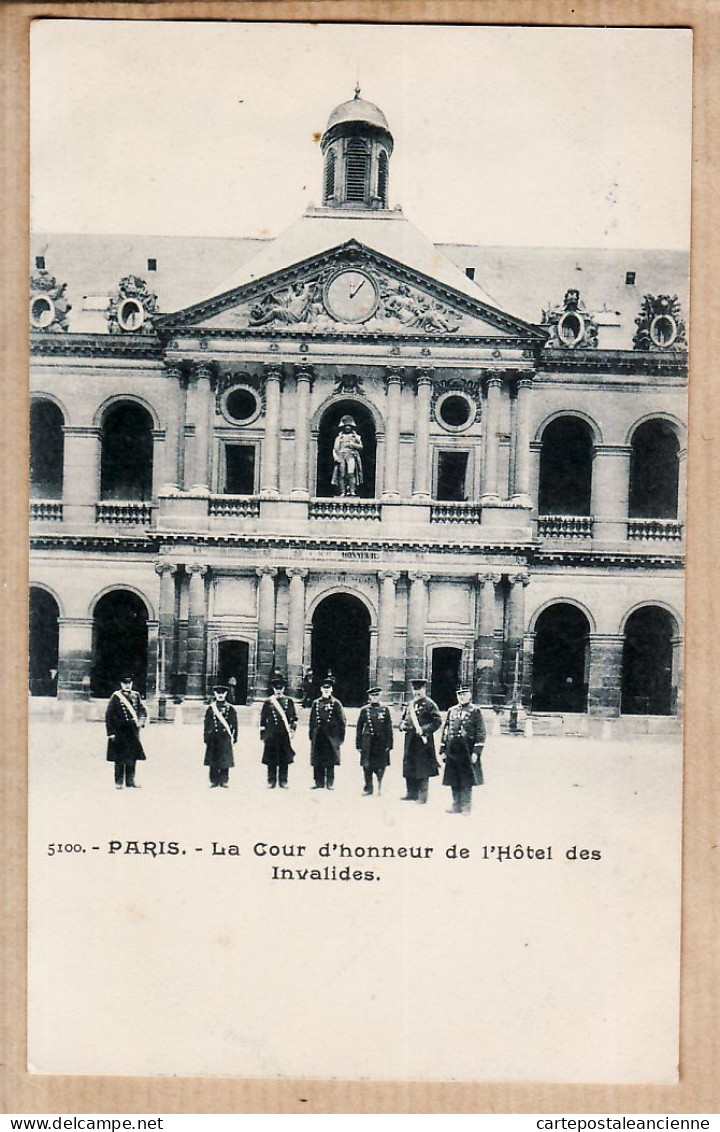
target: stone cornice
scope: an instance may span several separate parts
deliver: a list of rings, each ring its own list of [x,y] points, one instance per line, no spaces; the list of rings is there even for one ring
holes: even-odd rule
[[[136,335],[82,334],[68,334],[61,336],[43,335],[38,332],[30,335],[30,352],[32,356],[111,357],[154,359],[162,358],[163,348],[159,338]]]
[[[688,355],[686,350],[669,350],[664,353],[627,350],[579,350],[547,349],[538,355],[538,372],[540,376],[547,373],[586,372],[590,374],[607,373],[620,375],[631,374],[679,376],[687,378]]]

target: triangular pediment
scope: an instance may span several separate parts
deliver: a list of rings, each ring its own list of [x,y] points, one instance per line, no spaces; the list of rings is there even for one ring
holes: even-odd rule
[[[336,335],[382,335],[496,339],[508,338],[543,341],[545,334],[533,326],[352,240],[334,249],[224,292],[177,313],[165,316],[163,322],[174,329],[203,328],[218,333],[278,333]]]

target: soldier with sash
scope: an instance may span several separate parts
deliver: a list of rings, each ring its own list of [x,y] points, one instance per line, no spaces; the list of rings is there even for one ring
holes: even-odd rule
[[[409,704],[405,705],[399,728],[405,732],[403,767],[403,773],[406,783],[406,794],[403,800],[416,801],[421,804],[426,804],[428,796],[429,778],[439,775],[439,765],[436,758],[433,733],[441,727],[442,720],[438,707],[426,694],[427,679],[423,678],[411,679],[413,696]]]
[[[393,746],[393,732],[392,719],[388,707],[380,703],[381,688],[379,686],[368,689],[369,702],[360,711],[357,724],[356,745],[361,755],[361,765],[363,769],[365,782],[363,794],[368,796],[373,794],[373,774],[376,775],[379,795],[385,770],[390,761],[390,751]]]
[[[473,785],[483,785],[481,759],[486,733],[482,712],[479,706],[471,702],[471,687],[462,683],[457,690],[458,703],[449,709],[442,732],[440,750],[441,756],[445,761],[443,784],[452,787],[453,805],[450,813],[471,812]]]
[[[115,763],[115,784],[117,789],[121,789],[124,783],[127,788],[138,788],[135,779],[136,761],[147,759],[140,738],[140,732],[147,719],[147,712],[138,692],[133,690],[133,677],[129,672],[120,677],[120,688],[111,695],[106,711],[105,722],[108,739],[106,759]]]
[[[268,787],[275,788],[278,784],[283,790],[288,788],[288,766],[294,759],[294,751],[292,745],[292,738],[297,726],[297,714],[294,701],[285,694],[286,680],[282,674],[275,673],[271,681],[271,693],[262,706],[260,718],[260,738],[264,745],[262,763],[267,767]]]
[[[238,735],[237,711],[227,701],[228,685],[216,684],[213,689],[213,699],[206,711],[204,719],[204,740],[206,749],[204,765],[209,767],[210,786],[228,788],[229,784],[229,769],[234,766],[233,747]]]
[[[311,763],[313,767],[315,783],[313,789],[333,789],[335,768],[340,762],[340,752],[346,729],[346,719],[342,703],[333,696],[334,679],[328,675],[321,681],[321,696],[312,703],[309,724],[309,731],[311,746]]]

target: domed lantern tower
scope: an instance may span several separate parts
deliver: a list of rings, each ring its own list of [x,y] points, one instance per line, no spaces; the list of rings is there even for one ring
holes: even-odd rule
[[[321,147],[324,157],[323,202],[325,206],[346,209],[388,209],[389,161],[393,148],[393,140],[385,116],[377,106],[362,99],[357,85],[354,98],[338,106],[331,114],[321,141]]]

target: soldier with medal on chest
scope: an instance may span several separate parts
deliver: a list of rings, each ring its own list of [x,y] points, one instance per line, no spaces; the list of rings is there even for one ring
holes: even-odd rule
[[[228,685],[216,684],[213,688],[213,699],[206,711],[204,719],[204,730],[205,754],[204,765],[209,767],[210,788],[229,788],[229,769],[234,766],[233,748],[238,736],[238,723],[236,709],[227,702]]]
[[[379,795],[385,770],[390,761],[390,751],[393,746],[393,731],[392,720],[389,708],[380,703],[381,688],[378,686],[368,689],[369,702],[360,711],[357,724],[356,746],[360,753],[365,782],[363,793],[366,797],[373,794],[373,773],[377,779]]]
[[[439,765],[436,758],[433,734],[442,726],[442,719],[437,705],[426,693],[427,681],[424,677],[410,680],[413,691],[412,701],[405,705],[399,727],[405,734],[403,765],[403,773],[406,783],[406,794],[403,800],[414,801],[425,805],[428,797],[429,778],[439,775]]]
[[[346,726],[346,719],[342,703],[333,695],[334,677],[328,676],[321,681],[321,696],[312,703],[309,724],[309,733],[311,745],[311,762],[314,774],[314,789],[333,789],[335,768],[340,762],[341,746],[345,736]]]
[[[288,766],[294,759],[294,751],[292,745],[292,737],[297,727],[297,714],[294,701],[285,694],[286,680],[281,673],[275,672],[271,680],[271,695],[263,702],[260,718],[260,738],[264,745],[262,763],[267,767],[268,787],[275,788],[278,784],[283,790],[288,788]]]
[[[440,753],[445,762],[443,784],[451,787],[453,798],[451,813],[467,813],[471,811],[473,786],[483,784],[481,759],[486,733],[482,712],[479,706],[471,702],[471,687],[462,683],[457,689],[458,703],[448,710],[441,737]]]
[[[146,756],[140,738],[140,731],[147,719],[147,712],[138,692],[133,689],[133,675],[125,672],[120,679],[120,688],[113,693],[108,703],[105,717],[106,731],[108,738],[106,760],[115,763],[115,784],[117,789],[121,789],[124,783],[127,788],[137,788],[135,781],[135,773],[136,761],[146,760]]]

